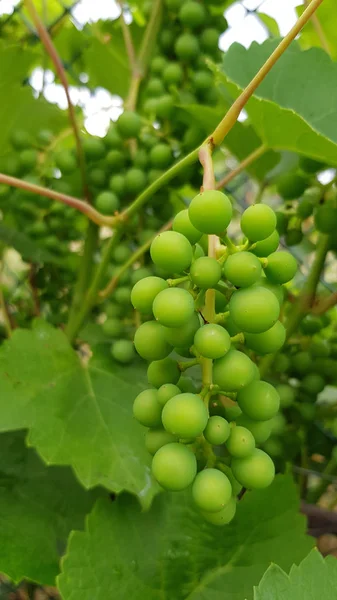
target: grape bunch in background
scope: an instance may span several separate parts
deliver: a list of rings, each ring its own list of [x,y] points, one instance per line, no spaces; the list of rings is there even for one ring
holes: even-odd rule
[[[242,487],[250,489],[267,487],[274,478],[274,465],[267,453],[257,447],[265,442],[271,433],[273,417],[277,414],[280,402],[279,394],[270,383],[260,380],[259,370],[249,355],[276,352],[285,342],[285,330],[279,319],[283,292],[282,285],[292,279],[297,268],[295,259],[287,252],[277,250],[279,242],[274,211],[267,205],[257,204],[248,208],[242,215],[241,228],[244,238],[241,246],[235,246],[226,233],[232,217],[232,206],[226,195],[219,191],[207,190],[194,197],[189,208],[178,213],[173,222],[173,230],[159,234],[151,244],[151,256],[155,265],[167,273],[168,279],[153,276],[142,279],[134,286],[131,297],[133,305],[141,314],[154,317],[138,327],[134,342],[139,355],[150,362],[147,373],[151,388],[140,393],[134,401],[134,416],[143,425],[149,428],[146,434],[146,447],[153,456],[152,471],[159,484],[167,490],[180,491],[190,486],[194,503],[208,521],[217,525],[229,523],[236,512],[236,497]],[[198,256],[198,242],[204,233],[217,242],[216,256]],[[198,389],[193,389],[193,382],[181,375],[186,369],[200,366],[202,383]],[[222,403],[229,401],[232,420],[225,419],[221,414]],[[216,312],[209,309],[215,300],[221,311]]]

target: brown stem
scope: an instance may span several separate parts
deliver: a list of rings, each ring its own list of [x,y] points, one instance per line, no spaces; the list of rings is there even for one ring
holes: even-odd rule
[[[312,312],[317,315],[321,315],[328,311],[331,308],[337,304],[337,292],[334,292],[329,296],[325,298],[322,298],[313,308]]]
[[[266,145],[261,145],[249,155],[234,169],[229,173],[223,177],[220,181],[216,183],[216,189],[221,189],[234,179],[238,175],[254,162],[256,160],[262,156],[268,149]]]
[[[28,10],[31,16],[40,38],[55,67],[56,72],[64,89],[67,101],[68,107],[69,120],[71,124],[74,133],[80,169],[82,178],[84,197],[89,201],[89,193],[86,178],[85,160],[81,142],[79,129],[76,119],[75,111],[70,96],[68,83],[66,73],[61,60],[51,38],[38,13],[35,7],[33,0],[24,0]]]
[[[53,200],[59,201],[72,207],[80,211],[96,224],[101,225],[113,226],[115,222],[116,218],[111,216],[106,216],[101,214],[88,203],[77,198],[48,189],[11,176],[0,173],[0,183],[14,187],[26,190],[35,194],[47,197]]]

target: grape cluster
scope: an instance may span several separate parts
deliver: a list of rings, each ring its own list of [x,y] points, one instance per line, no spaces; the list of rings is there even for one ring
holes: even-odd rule
[[[279,409],[280,399],[277,390],[268,382],[260,380],[259,370],[252,359],[255,354],[262,355],[279,350],[285,342],[285,330],[279,319],[283,292],[282,285],[292,279],[297,268],[295,259],[286,251],[277,251],[279,242],[274,211],[268,205],[258,204],[245,209],[241,219],[241,228],[244,238],[241,245],[237,246],[225,234],[232,218],[232,205],[227,196],[218,190],[203,191],[193,198],[188,208],[178,213],[173,222],[173,230],[159,234],[151,244],[151,257],[156,267],[167,273],[167,277],[150,276],[138,281],[132,289],[131,300],[135,309],[148,318],[136,331],[134,342],[138,355],[150,362],[147,373],[150,388],[140,393],[134,401],[134,417],[147,428],[146,447],[153,456],[152,469],[155,479],[167,490],[180,491],[192,485],[192,500],[208,521],[219,525],[228,523],[235,514],[236,496],[243,486],[250,489],[268,487],[274,476],[274,465],[267,453],[256,447],[266,442],[272,431],[272,421]],[[220,240],[215,256],[199,256],[198,243],[205,234]],[[182,372],[194,366],[202,366],[203,384],[196,389],[191,379],[188,389]],[[209,318],[208,306],[210,296],[218,311]],[[224,403],[227,419],[222,415]]]

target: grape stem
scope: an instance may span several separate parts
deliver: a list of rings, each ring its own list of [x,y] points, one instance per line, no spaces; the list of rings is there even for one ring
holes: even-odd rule
[[[331,56],[331,53],[329,45],[322,26],[319,19],[317,14],[315,13],[314,13],[311,18],[312,24],[316,32],[318,38],[322,47],[329,56]],[[304,0],[304,4],[305,6],[309,6],[310,4],[310,0]]]
[[[216,183],[216,189],[221,189],[225,187],[229,183],[238,175],[248,167],[259,158],[268,150],[268,145],[263,144],[257,148],[250,154],[234,169],[229,173],[223,177],[220,181]]]
[[[93,207],[89,203],[74,197],[30,183],[24,180],[20,179],[0,173],[0,183],[13,187],[23,189],[34,194],[40,195],[63,203],[83,213],[92,221],[98,225],[102,225],[111,226],[114,220],[114,217],[104,215],[100,213]]]
[[[34,5],[33,0],[23,0],[31,16],[40,38],[55,67],[56,72],[64,89],[67,101],[68,107],[69,120],[73,130],[75,139],[83,187],[84,196],[89,202],[89,192],[87,184],[85,159],[81,141],[80,134],[73,105],[70,96],[68,83],[66,73],[61,60],[50,36]]]
[[[170,288],[171,287],[175,287],[186,281],[190,279],[190,276],[188,275],[182,277],[174,279],[168,279],[166,280]]]
[[[312,313],[316,315],[321,315],[328,311],[331,308],[337,304],[337,292],[334,292],[329,296],[318,301],[316,305],[313,308]]]
[[[179,371],[184,372],[188,369],[199,364],[201,359],[197,358],[193,359],[193,360],[185,362],[178,362]]]

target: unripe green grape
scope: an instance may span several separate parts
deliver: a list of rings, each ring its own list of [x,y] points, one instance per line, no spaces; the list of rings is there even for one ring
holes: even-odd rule
[[[232,217],[232,206],[228,197],[220,191],[214,190],[206,190],[193,198],[189,207],[189,216],[192,223],[199,231],[208,234],[219,234],[227,229]]]
[[[120,116],[116,124],[119,133],[124,137],[128,139],[132,138],[136,138],[140,132],[142,124],[141,117],[137,113],[130,111],[124,111]]]
[[[179,394],[181,394],[181,392],[180,388],[176,385],[170,383],[166,383],[161,386],[158,390],[158,401],[162,407],[173,397]]]
[[[255,449],[251,455],[243,459],[235,458],[231,461],[231,467],[235,478],[245,487],[249,489],[261,489],[269,486],[273,481],[275,474],[275,469],[273,461],[266,453],[259,449]]]
[[[202,31],[200,38],[200,46],[204,52],[212,54],[218,50],[219,42],[219,31],[214,28],[207,28]]]
[[[281,307],[283,305],[285,293],[284,289],[281,285],[273,283],[266,278],[263,274],[261,278],[257,283],[256,286],[262,287],[269,290],[275,295],[279,303]]]
[[[290,229],[286,232],[285,239],[286,245],[289,247],[297,245],[301,242],[303,238],[303,234],[301,230],[300,225],[298,228],[294,228]]]
[[[118,340],[112,344],[111,349],[111,353],[114,359],[118,362],[125,364],[129,363],[134,359],[135,355],[134,347],[132,342],[128,340]]]
[[[253,248],[251,250],[252,253],[259,257],[266,257],[270,254],[276,251],[279,245],[280,239],[278,231],[275,229],[272,234],[263,240],[255,243]]]
[[[127,286],[120,286],[115,290],[114,295],[115,301],[119,304],[123,305],[127,305],[131,304],[131,288]]]
[[[126,191],[131,194],[135,195],[141,192],[146,186],[147,179],[145,173],[141,169],[137,168],[131,168],[126,172],[125,177],[125,181]]]
[[[150,427],[157,427],[161,425],[161,415],[162,409],[158,401],[158,394],[157,390],[149,389],[143,391],[135,398],[133,406],[133,414],[139,423],[145,426]]]
[[[168,283],[163,279],[155,276],[151,276],[139,280],[134,286],[131,293],[131,302],[135,309],[145,314],[151,314],[154,300],[160,292],[168,288]]]
[[[150,429],[146,432],[145,439],[145,446],[148,452],[152,455],[156,454],[159,449],[165,445],[178,441],[176,437],[163,429],[163,428],[159,427]]]
[[[121,321],[116,318],[111,318],[111,317],[106,319],[106,320],[102,325],[102,329],[105,335],[109,336],[110,337],[121,337],[122,334],[124,330],[124,327]]]
[[[301,416],[304,421],[311,422],[315,419],[316,409],[315,405],[309,402],[302,402],[297,408]]]
[[[147,377],[150,384],[157,388],[159,388],[166,383],[170,383],[177,384],[180,377],[180,372],[178,362],[168,357],[161,360],[155,361],[150,364],[147,370]]]
[[[229,334],[224,328],[217,324],[213,324],[209,323],[199,328],[194,337],[194,345],[198,353],[200,353],[203,357],[211,359],[218,359],[225,355],[229,351],[231,344],[231,340]]]
[[[103,214],[114,214],[119,208],[119,200],[117,196],[112,192],[106,191],[100,193],[97,197],[95,201],[95,208]]]
[[[113,125],[111,125],[107,132],[106,136],[103,138],[103,142],[107,148],[121,148],[123,144],[123,140],[119,133],[118,132],[116,127],[114,123]]]
[[[221,266],[215,258],[202,256],[196,259],[192,264],[190,268],[190,274],[192,282],[197,286],[202,289],[209,289],[215,287],[221,278]]]
[[[324,378],[320,375],[315,373],[312,373],[305,375],[301,382],[301,386],[304,390],[313,395],[316,395],[323,391],[325,386],[325,382]]]
[[[105,159],[106,163],[109,167],[110,172],[111,171],[117,171],[115,172],[122,170],[125,165],[126,161],[126,157],[123,151],[118,149],[112,149],[107,154]]]
[[[181,24],[192,29],[198,28],[200,26],[204,23],[206,16],[206,12],[204,6],[193,0],[188,0],[187,2],[183,3],[180,9],[179,14],[179,19]]]
[[[146,86],[146,94],[152,97],[157,97],[161,95],[165,92],[165,89],[162,80],[158,78],[154,77],[148,80]]]
[[[119,197],[123,197],[125,193],[125,177],[122,175],[117,175],[117,174],[112,176],[109,180],[109,189]]]
[[[321,162],[306,156],[300,156],[299,161],[299,165],[302,170],[310,174],[315,173],[325,167],[324,163]]]
[[[159,98],[158,99],[156,105],[156,112],[157,116],[161,119],[167,119],[172,115],[175,103],[174,97],[169,94],[165,94]]]
[[[150,161],[153,167],[161,169],[166,168],[172,163],[172,153],[171,149],[168,145],[163,143],[159,143],[150,150]]]
[[[182,438],[194,438],[201,435],[207,424],[208,418],[208,412],[203,401],[199,395],[188,393],[182,393],[171,398],[165,405],[162,412],[162,422],[165,429],[171,433]]]
[[[255,377],[255,371],[254,364],[247,355],[239,351],[232,349],[223,357],[214,361],[213,368],[213,380],[215,384],[219,386],[222,391],[230,392],[239,390],[250,383]]]
[[[255,440],[253,435],[248,428],[236,425],[234,427],[232,426],[229,437],[226,443],[226,447],[231,456],[237,458],[243,458],[250,455],[254,451],[255,447]]]
[[[239,427],[239,425],[249,430],[252,434],[254,436],[255,442],[257,445],[264,443],[268,439],[271,434],[272,426],[272,419],[267,421],[258,421],[251,419],[243,414],[237,418],[236,423]]]
[[[270,456],[275,459],[277,459],[283,456],[284,452],[284,448],[281,440],[276,437],[270,437],[263,446],[265,452]]]
[[[248,347],[252,350],[261,355],[263,355],[277,352],[284,345],[286,338],[286,331],[284,327],[280,321],[277,321],[271,328],[264,332],[256,334],[252,333],[245,333],[245,341]]]
[[[201,387],[196,385],[196,384],[190,377],[182,375],[179,379],[178,384],[177,384],[181,391],[182,392],[190,393],[195,394],[200,392]]]
[[[168,9],[174,11],[176,11],[180,8],[181,4],[181,0],[165,0],[165,4]]]
[[[262,204],[255,204],[246,209],[242,215],[241,220],[241,229],[245,236],[252,242],[256,242],[267,239],[275,230],[277,221],[275,213],[268,205]]]
[[[199,243],[195,244],[193,254],[193,260],[195,261],[199,259],[200,258],[205,256],[205,253],[203,249]]]
[[[114,250],[112,254],[112,259],[118,264],[122,264],[127,260],[129,259],[132,253],[132,252],[128,245],[124,244],[119,244]]]
[[[289,281],[295,276],[297,269],[297,263],[295,258],[289,253],[285,251],[281,251],[272,253],[268,258],[268,263],[264,270],[267,276],[272,282],[281,284],[285,283]]]
[[[177,232],[185,236],[192,245],[196,244],[200,240],[202,233],[195,228],[192,224],[189,217],[188,209],[185,209],[176,214],[173,221],[172,226],[173,231]]]
[[[119,305],[113,302],[109,302],[109,304],[105,307],[105,311],[107,318],[114,318],[121,317],[123,313],[123,308]]]
[[[170,288],[162,291],[155,297],[153,304],[153,313],[157,321],[166,327],[180,327],[187,323],[188,320],[191,319],[194,313],[194,300],[190,293],[186,290],[179,288]]]
[[[103,188],[105,186],[106,182],[106,173],[104,169],[97,167],[93,168],[88,171],[88,180],[90,184],[94,186],[99,188]]]
[[[198,71],[194,72],[192,80],[193,86],[196,91],[202,94],[203,93],[208,92],[211,87],[213,83],[213,77],[211,73],[203,70],[202,71]]]
[[[313,340],[310,347],[310,353],[313,357],[326,358],[330,355],[330,345],[328,341],[326,340]]]
[[[160,55],[154,57],[151,61],[150,65],[150,69],[153,73],[157,75],[161,75],[164,71],[166,67],[167,63],[167,61],[165,57]]]
[[[130,279],[132,285],[135,286],[139,281],[148,277],[152,277],[152,272],[150,268],[146,267],[138,267],[138,268],[131,272]],[[162,287],[159,291],[161,291],[161,289],[165,289],[167,286]],[[151,284],[148,281],[149,285]],[[151,305],[152,307],[152,302]]]
[[[328,204],[324,204],[318,206],[315,211],[314,219],[315,221],[315,226],[318,231],[322,233],[328,234],[335,230],[337,219],[337,209],[333,206]]]
[[[193,149],[197,146],[201,144],[201,143],[204,139],[204,132],[200,129],[194,125],[185,130],[182,143],[183,145],[188,151]]]
[[[277,192],[286,200],[292,200],[301,197],[305,190],[307,186],[307,179],[299,175],[292,173],[281,176],[277,183]]]
[[[193,254],[191,245],[187,239],[180,233],[173,231],[168,231],[159,234],[152,242],[150,250],[151,257],[155,265],[170,273],[180,273],[188,269],[192,261]]]
[[[86,158],[90,160],[98,160],[102,158],[105,154],[105,147],[103,141],[100,139],[92,137],[87,137],[82,142],[82,148]]]
[[[251,253],[243,251],[229,255],[224,265],[223,271],[226,278],[236,287],[247,287],[253,285],[261,277],[262,269],[259,259]]]
[[[139,167],[141,169],[145,169],[148,165],[149,159],[148,154],[146,150],[142,148],[141,148],[139,149],[138,149],[133,158],[133,164],[135,167]]]
[[[205,429],[203,433],[204,437],[210,444],[215,445],[220,445],[226,442],[230,434],[230,427],[228,421],[222,417],[217,415],[214,415],[209,418]]]
[[[313,363],[312,358],[309,352],[305,351],[303,351],[296,353],[292,358],[292,367],[297,373],[301,374],[301,375],[309,372],[313,367]]]
[[[227,476],[216,468],[207,468],[197,474],[192,486],[192,497],[195,504],[200,510],[212,513],[218,512],[229,503],[232,496],[232,486]]]
[[[155,321],[149,321],[141,324],[135,333],[134,340],[135,347],[139,355],[146,360],[151,361],[163,359],[169,355],[172,349],[172,348],[165,338],[165,331],[164,327]]]
[[[300,324],[300,328],[303,333],[307,335],[312,335],[319,332],[323,327],[322,319],[318,316],[307,314],[303,319]]]
[[[123,273],[118,276],[118,285],[122,286],[127,285],[130,281],[130,272],[128,271],[124,271]],[[119,267],[111,264],[110,263],[107,274],[109,278],[115,277],[116,274],[117,276],[119,271],[120,271]]]
[[[55,162],[56,166],[60,169],[62,173],[67,174],[74,172],[77,168],[77,161],[72,152],[68,151],[63,151],[55,154]]]
[[[297,215],[302,219],[306,219],[312,215],[313,211],[314,205],[313,201],[309,198],[307,198],[304,196],[299,203],[298,207],[297,208]]]
[[[32,142],[31,137],[31,135],[27,132],[23,130],[13,129],[10,136],[10,140],[12,145],[15,150],[23,150],[30,147]]]
[[[261,333],[266,331],[271,328],[278,319],[280,312],[280,305],[275,295],[270,291],[262,287],[254,286],[252,287],[239,290],[234,293],[231,298],[229,304],[229,308],[230,314],[234,322],[242,331],[250,333]]]
[[[213,525],[218,526],[223,526],[230,523],[233,519],[235,515],[236,511],[236,505],[237,507],[236,501],[234,497],[232,497],[226,506],[217,512],[212,513],[203,511],[201,514],[205,520]]]
[[[271,431],[273,435],[281,435],[285,432],[287,423],[286,419],[282,413],[277,413],[271,420],[270,422],[271,426]]]
[[[163,70],[162,75],[164,82],[168,85],[176,84],[174,85],[180,84],[183,80],[184,76],[184,72],[181,66],[178,62],[169,62]]]
[[[173,327],[169,328],[165,327],[165,336],[168,343],[175,347],[180,348],[189,348],[193,343],[195,334],[200,326],[200,319],[198,314],[194,312],[191,318],[185,323],[180,327]]]
[[[200,49],[197,37],[189,33],[183,33],[176,40],[174,45],[174,49],[176,54],[182,62],[189,62],[194,61],[200,52]]]
[[[27,172],[35,168],[37,164],[38,158],[38,154],[36,150],[32,148],[30,149],[25,149],[20,152],[19,157],[20,165],[23,171]]]
[[[239,391],[237,397],[237,402],[244,414],[253,420],[262,421],[270,420],[279,410],[280,402],[280,398],[275,388],[269,383],[262,381],[254,381]]]
[[[194,481],[197,471],[197,464],[195,456],[191,450],[185,445],[177,443],[171,443],[165,445],[159,449],[153,458],[152,465],[152,471],[153,475],[159,484],[165,489],[172,491],[180,491],[188,487]]]

